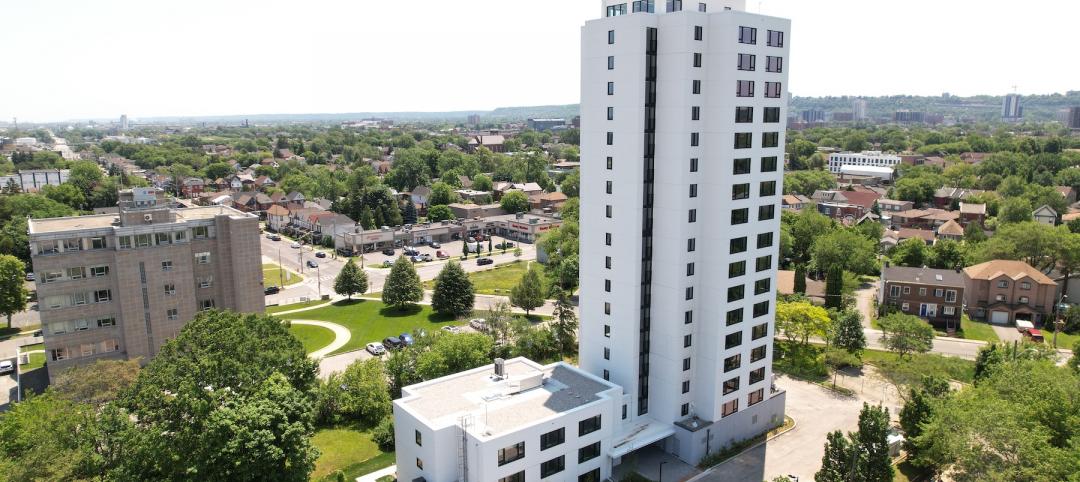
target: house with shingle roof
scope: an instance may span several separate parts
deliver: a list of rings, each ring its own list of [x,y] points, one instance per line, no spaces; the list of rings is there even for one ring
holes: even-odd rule
[[[974,319],[985,320],[998,325],[1012,325],[1018,320],[1029,321],[1037,325],[1042,322],[1052,320],[1057,284],[1045,274],[1022,261],[1008,260],[995,260],[964,268],[967,313]]]
[[[949,220],[949,221],[937,228],[937,239],[949,239],[959,241],[963,239],[965,232],[962,226],[954,220]]]

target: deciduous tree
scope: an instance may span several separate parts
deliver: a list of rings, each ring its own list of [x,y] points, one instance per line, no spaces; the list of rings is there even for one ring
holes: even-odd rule
[[[501,208],[508,213],[516,213],[529,211],[530,206],[528,198],[524,192],[518,191],[509,191],[503,195],[500,202]]]
[[[340,294],[345,294],[349,300],[355,294],[362,294],[368,290],[368,281],[366,273],[355,264],[354,260],[350,258],[346,263],[335,279],[334,284],[334,291]]]
[[[523,309],[529,314],[533,310],[543,305],[545,300],[544,295],[544,288],[537,272],[529,268],[518,283],[511,291],[510,300],[513,305]]]
[[[934,332],[930,325],[916,316],[899,313],[893,313],[878,320],[883,332],[883,344],[890,350],[895,352],[902,358],[912,353],[925,353],[930,351],[933,345]]]
[[[7,318],[7,327],[11,328],[13,314],[23,311],[26,307],[28,294],[24,284],[25,272],[25,266],[22,261],[12,255],[0,255],[0,313]]]
[[[473,284],[459,263],[452,261],[444,266],[435,280],[434,291],[432,298],[432,306],[435,311],[455,318],[466,315],[472,311],[475,298]]]

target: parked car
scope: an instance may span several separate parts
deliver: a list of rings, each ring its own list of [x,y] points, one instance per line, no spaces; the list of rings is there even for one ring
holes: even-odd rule
[[[366,351],[375,356],[379,356],[385,353],[386,351],[382,344],[373,342],[366,345]]]
[[[42,337],[43,335],[43,331],[41,330],[37,330],[31,335],[34,337]]]
[[[428,262],[433,261],[434,258],[433,258],[431,254],[426,253],[418,255],[422,261]]]
[[[392,248],[387,248],[382,250],[382,254],[386,255],[387,256],[392,256],[395,254],[395,250]]]
[[[408,256],[415,256],[420,254],[420,253],[417,249],[410,247],[405,247],[404,250],[404,254]]]
[[[269,232],[267,233],[266,234],[266,238],[269,239],[273,239],[274,234]]]
[[[441,248],[441,244],[437,242],[432,241],[430,244],[430,247],[437,249]]]
[[[269,286],[264,289],[264,293],[265,295],[269,295],[276,294],[280,292],[280,288],[277,286]]]
[[[505,242],[498,244],[494,245],[494,248],[499,249],[507,249],[512,248],[514,247],[514,243],[510,242]]]
[[[315,253],[315,256],[318,258],[326,258],[327,256],[327,254],[326,253],[322,251],[319,251]]]
[[[301,244],[297,242],[294,242],[289,246],[294,249],[298,249],[301,248],[302,245]]]
[[[281,241],[281,236],[276,234],[272,234],[270,237],[271,240],[276,241]]]
[[[486,324],[486,320],[482,318],[474,318],[469,321],[469,326],[477,331],[486,331],[487,328]]]
[[[384,268],[388,268],[392,267],[393,263],[392,261],[388,260],[384,260],[382,265]]]
[[[478,258],[477,261],[477,265],[482,266],[486,265],[490,265],[494,263],[494,260],[491,258]]]
[[[384,339],[382,343],[386,349],[397,349],[402,347],[402,343],[400,339],[394,336],[391,336]]]
[[[413,255],[415,256],[410,256],[409,259],[414,263],[418,263],[423,261],[422,257],[418,255]]]
[[[447,326],[440,327],[442,328],[440,329],[448,333],[453,334],[460,333],[460,329],[456,326],[447,325]]]
[[[0,374],[5,374],[14,372],[14,366],[11,360],[5,360],[0,362]]]
[[[308,260],[306,263],[306,265],[310,268],[318,268],[318,266],[319,266],[317,262],[313,260]]]
[[[436,252],[436,257],[439,259],[447,259],[450,257],[449,254],[444,251],[440,250]]]
[[[26,273],[25,278],[26,281],[35,281],[36,278],[34,273],[32,272],[28,272],[30,273]]]
[[[403,333],[398,337],[401,342],[403,346],[410,346],[414,344],[414,340],[411,334],[407,333]]]

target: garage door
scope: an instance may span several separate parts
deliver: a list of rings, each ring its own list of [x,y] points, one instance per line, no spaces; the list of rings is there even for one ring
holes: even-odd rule
[[[1009,313],[1001,311],[992,311],[990,321],[992,324],[1003,325],[1008,325],[1009,321]]]

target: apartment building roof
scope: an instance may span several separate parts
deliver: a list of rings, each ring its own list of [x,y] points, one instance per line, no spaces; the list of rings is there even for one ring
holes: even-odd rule
[[[33,234],[56,233],[60,232],[107,228],[116,226],[116,216],[112,214],[93,215],[53,218],[31,219],[29,223],[29,232]],[[203,206],[180,209],[174,209],[177,223],[196,220],[211,219],[217,216],[224,215],[235,217],[250,217],[251,215],[243,213],[235,209],[224,206]]]
[[[965,279],[961,272],[956,270],[934,269],[923,267],[900,267],[893,266],[882,269],[882,280],[888,282],[888,281],[923,284],[939,286],[947,286],[963,288],[965,285]]]
[[[964,271],[967,276],[972,279],[985,280],[992,280],[1000,277],[1003,275],[1015,280],[1026,277],[1030,278],[1040,284],[1055,285],[1054,281],[1038,270],[1023,261],[1009,260],[994,260],[965,268]]]
[[[470,431],[477,437],[492,438],[542,421],[552,416],[572,411],[604,398],[603,392],[620,388],[564,363],[542,366],[523,357],[505,361],[505,376],[501,378],[494,377],[494,365],[489,365],[403,388],[403,397],[396,402],[429,426],[437,428],[454,425],[464,416],[472,416]]]

